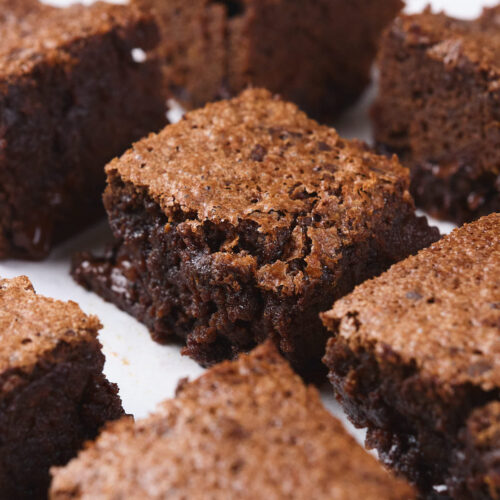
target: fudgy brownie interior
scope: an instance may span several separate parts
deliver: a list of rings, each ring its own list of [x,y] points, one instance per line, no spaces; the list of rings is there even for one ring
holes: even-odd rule
[[[75,303],[64,303],[36,295],[28,279],[22,277],[11,280],[0,280],[0,498],[11,499],[46,498],[49,484],[49,468],[54,465],[63,465],[74,456],[86,440],[95,438],[101,426],[107,421],[121,417],[123,412],[117,388],[102,375],[104,359],[96,334],[100,326],[98,318],[86,316]]]

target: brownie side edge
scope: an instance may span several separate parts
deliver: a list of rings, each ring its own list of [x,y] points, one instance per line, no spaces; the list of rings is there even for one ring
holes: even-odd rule
[[[60,343],[53,351],[43,353],[30,372],[18,369],[7,371],[1,374],[2,390],[0,405],[0,476],[2,480],[0,490],[2,498],[22,499],[27,498],[46,498],[50,481],[49,468],[54,465],[63,465],[76,454],[86,440],[95,438],[99,430],[107,421],[116,419],[124,415],[116,385],[109,383],[102,373],[104,359],[99,341],[90,342]]]

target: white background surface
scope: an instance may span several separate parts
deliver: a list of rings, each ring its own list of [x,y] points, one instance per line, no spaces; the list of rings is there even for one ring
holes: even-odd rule
[[[30,278],[39,293],[63,300],[75,300],[86,313],[98,315],[103,325],[100,337],[107,359],[105,371],[110,380],[118,383],[126,411],[140,418],[153,410],[158,402],[173,395],[179,379],[187,376],[191,378],[198,376],[203,370],[193,361],[180,355],[178,346],[160,346],[152,341],[146,328],[111,304],[107,304],[97,296],[87,292],[75,284],[69,275],[70,256],[75,250],[99,248],[108,237],[108,230],[104,222],[55,250],[47,261],[40,263],[9,261],[0,263],[0,277],[11,277],[24,274]],[[357,137],[369,141],[371,136],[367,110],[375,90],[370,89],[357,107],[340,119],[336,126],[341,134],[347,137]],[[498,0],[436,0],[430,3],[437,9],[443,9],[453,15],[464,17],[478,16],[483,6],[493,6]],[[321,393],[325,404],[345,421],[339,409],[333,401],[330,388],[326,384]],[[428,4],[428,0],[409,0],[407,10],[418,11]],[[68,4],[69,0],[51,0],[45,2],[61,6]],[[449,232],[451,225],[440,225],[442,232]],[[359,439],[363,433],[354,432]]]

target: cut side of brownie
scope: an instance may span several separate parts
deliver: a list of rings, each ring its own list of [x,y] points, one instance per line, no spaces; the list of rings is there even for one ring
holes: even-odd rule
[[[63,464],[75,456],[85,440],[94,439],[103,423],[123,416],[123,411],[116,386],[108,382],[102,372],[104,361],[97,335],[100,325],[97,318],[85,315],[75,303],[56,301],[36,294],[27,278],[21,277],[10,280],[0,280],[0,499],[46,498],[50,480],[49,467]]]
[[[468,419],[466,427],[462,429],[460,437],[463,448],[457,452],[453,463],[452,474],[450,485],[454,498],[472,498],[480,500],[500,499],[500,401],[494,401],[486,406],[476,409]]]
[[[420,15],[402,16],[395,21],[383,38],[380,56],[380,92],[373,111],[376,141],[382,149],[399,154],[403,163],[411,168],[413,194],[418,205],[436,217],[462,223],[500,210],[500,7],[486,9],[481,17],[474,21],[455,20],[442,14],[433,14],[429,9]]]
[[[365,452],[323,406],[316,389],[304,385],[270,342],[234,362],[223,362],[193,382],[184,382],[179,387],[176,398],[163,403],[154,415],[136,423],[127,418],[111,424],[101,436],[66,467],[53,470],[54,478],[50,495],[52,500],[101,498],[244,499],[324,499],[409,500],[416,497],[412,488],[402,480],[393,477],[371,456]]]
[[[76,260],[73,273],[76,280],[145,322],[157,341],[165,342],[176,336],[187,341],[186,353],[205,366],[249,350],[267,338],[272,338],[295,367],[305,372],[319,368],[328,335],[317,315],[357,284],[382,272],[395,262],[438,239],[438,230],[429,228],[425,219],[415,217],[407,171],[396,161],[373,155],[362,144],[341,140],[335,131],[309,119],[294,105],[280,100],[263,90],[249,90],[233,100],[216,103],[187,115],[185,119],[138,143],[122,157],[107,165],[108,185],[103,197],[116,243],[114,252],[102,260],[81,254]]]
[[[210,101],[235,96],[249,85],[266,88],[296,103],[307,112],[317,118],[329,120],[358,97],[369,83],[371,66],[376,53],[381,32],[403,7],[401,0],[386,0],[383,4],[375,0],[348,2],[341,0],[318,0],[314,2],[299,0],[195,0],[188,2],[181,0],[132,0],[137,5],[155,11],[164,37],[157,53],[164,63],[167,84],[175,97],[189,108],[197,108]]]
[[[499,440],[493,436],[498,430],[498,416],[492,416],[500,400],[500,214],[493,214],[455,231],[419,254],[395,265],[380,277],[362,284],[351,294],[338,301],[330,311],[322,315],[325,324],[333,335],[328,344],[324,360],[330,371],[330,378],[339,399],[355,425],[368,428],[367,445],[377,448],[386,463],[404,473],[424,490],[447,483],[453,498],[498,498],[487,493],[499,485]],[[491,426],[491,436],[481,428]],[[469,495],[458,493],[465,488]]]
[[[113,157],[124,152],[130,143],[165,125],[165,96],[160,69],[154,61],[141,64],[134,62],[131,50],[135,48],[152,49],[158,41],[158,31],[152,16],[135,8],[98,3],[88,7],[77,5],[61,10],[33,1],[1,0],[0,5],[0,190],[0,257],[44,258],[53,244],[74,233],[103,215],[101,197],[105,182],[104,167]]]

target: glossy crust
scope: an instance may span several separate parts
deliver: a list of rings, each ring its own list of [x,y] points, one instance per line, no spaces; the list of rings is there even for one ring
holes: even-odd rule
[[[104,165],[117,154],[121,154],[132,141],[165,124],[164,104],[165,100],[159,68],[153,62],[138,64],[133,61],[131,51],[134,47],[153,48],[158,39],[156,26],[151,16],[133,8],[100,3],[87,7],[78,5],[65,9],[57,9],[31,1],[1,0],[0,5],[0,150],[0,257],[44,258],[53,244],[91,223],[104,213],[100,199],[104,185]]]
[[[318,119],[329,120],[358,97],[370,81],[370,72],[382,30],[402,8],[401,0],[385,0],[382,4],[374,0],[317,0],[311,3],[300,0],[192,0],[188,3],[183,0],[134,0],[135,4],[151,9],[156,13],[164,38],[157,53],[164,62],[167,84],[175,97],[189,108],[197,108],[208,102],[237,95],[249,85],[266,88],[299,105],[302,109]]]
[[[500,114],[500,7],[489,9],[476,21],[461,21],[427,11],[419,15],[399,17],[383,37],[379,63],[381,75],[379,96],[373,110],[376,140],[383,150],[399,153],[401,160],[412,169],[412,192],[418,205],[436,217],[460,223],[473,220],[489,213],[500,211],[500,129],[498,125]]]
[[[0,280],[0,465],[0,498],[17,499],[46,498],[49,484],[49,468],[54,465],[62,465],[75,455],[85,440],[94,438],[102,425],[107,421],[121,417],[123,413],[116,386],[108,382],[102,373],[104,358],[96,335],[100,325],[97,318],[86,316],[74,302],[64,303],[36,295],[28,279],[21,277],[11,280]]]
[[[179,387],[176,398],[163,403],[155,415],[135,424],[128,418],[110,426],[100,437],[65,468],[56,469],[50,497],[54,500],[64,499],[159,498],[184,499],[256,499],[322,499],[411,500],[416,495],[404,481],[393,478],[349,436],[340,423],[323,407],[316,389],[303,384],[270,342],[234,362],[225,362],[215,367],[194,382],[183,382]]]
[[[104,198],[116,242],[115,252],[101,261],[82,254],[74,265],[75,279],[146,323],[157,341],[169,341],[173,335],[187,340],[185,352],[202,364],[209,365],[250,349],[267,338],[272,338],[295,367],[305,374],[317,372],[327,337],[317,314],[365,279],[377,275],[393,263],[438,239],[438,232],[414,214],[414,206],[408,191],[408,172],[395,161],[371,154],[362,144],[342,140],[333,129],[317,125],[293,105],[275,98],[265,90],[250,90],[233,100],[217,103],[191,113],[179,123],[139,143],[107,167],[108,183]]]
[[[446,482],[457,499],[475,498],[462,493],[457,483],[482,491],[491,474],[495,474],[493,466],[488,473],[488,458],[477,447],[476,454],[464,450],[476,436],[467,434],[467,426],[473,425],[475,411],[482,412],[488,404],[500,399],[500,214],[493,214],[455,231],[419,254],[395,265],[385,274],[360,286],[350,295],[337,302],[332,310],[322,315],[325,324],[333,335],[328,344],[324,360],[330,371],[330,379],[340,400],[353,422],[360,427],[368,427],[367,444],[377,448],[386,462],[406,474],[425,490]],[[478,470],[472,478],[463,477],[467,470],[453,466],[464,452],[463,458],[470,470]]]

